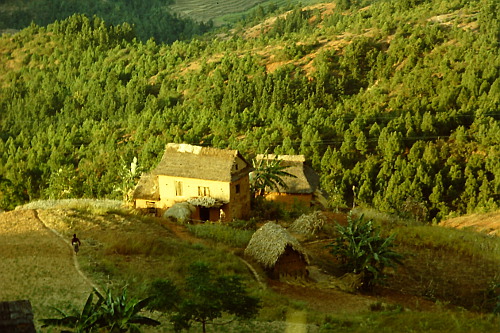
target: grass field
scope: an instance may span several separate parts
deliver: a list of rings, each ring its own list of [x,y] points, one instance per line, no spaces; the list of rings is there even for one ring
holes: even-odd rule
[[[451,332],[494,332],[500,329],[500,318],[486,311],[487,289],[500,280],[500,242],[499,238],[465,230],[455,230],[429,225],[421,225],[382,214],[360,210],[387,230],[398,232],[398,249],[407,255],[406,264],[390,274],[388,285],[369,294],[345,292],[339,287],[337,267],[325,247],[333,229],[303,243],[311,257],[310,280],[273,281],[267,278],[260,267],[249,260],[254,272],[241,260],[243,241],[231,242],[227,238],[249,238],[241,232],[228,233],[227,227],[208,226],[191,232],[185,226],[161,219],[141,217],[112,203],[67,201],[69,202],[41,202],[26,207],[31,209],[0,213],[0,286],[0,300],[28,299],[32,302],[38,329],[38,319],[57,316],[52,307],[79,311],[94,285],[100,288],[119,288],[127,286],[131,294],[139,298],[147,296],[147,285],[156,278],[167,278],[177,282],[183,280],[188,264],[195,260],[203,260],[210,263],[220,273],[235,273],[242,276],[251,293],[261,298],[264,307],[256,321],[221,326],[209,327],[209,332]],[[73,233],[77,233],[83,244],[76,259],[68,243]],[[147,332],[172,332],[172,328],[165,317],[158,317],[164,324],[159,328],[143,330]],[[342,221],[346,216],[331,213],[328,222]]]

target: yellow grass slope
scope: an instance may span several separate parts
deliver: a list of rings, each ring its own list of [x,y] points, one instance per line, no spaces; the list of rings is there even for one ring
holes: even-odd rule
[[[496,211],[498,212],[494,212],[483,214],[474,214],[453,218],[443,221],[439,224],[445,227],[450,227],[459,229],[463,229],[467,228],[476,231],[493,235],[500,236],[500,211]]]
[[[10,301],[22,299],[28,299],[32,304],[35,316],[35,322],[42,318],[52,317],[56,314],[52,307],[68,310],[75,304],[82,306],[92,289],[91,285],[79,273],[75,264],[71,247],[43,224],[35,210],[26,210],[0,213],[0,287],[0,301]]]

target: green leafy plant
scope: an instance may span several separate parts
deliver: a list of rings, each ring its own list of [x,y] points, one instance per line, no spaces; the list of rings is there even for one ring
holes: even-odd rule
[[[153,310],[168,311],[172,312],[171,320],[176,331],[188,330],[196,322],[201,324],[203,332],[206,332],[206,325],[225,315],[230,315],[234,318],[248,319],[256,316],[261,306],[258,298],[248,295],[239,275],[218,275],[213,273],[208,264],[201,262],[196,262],[190,265],[184,288],[179,299],[176,287],[170,282],[162,281],[153,284],[151,289],[154,293],[153,300],[149,307]]]
[[[160,324],[160,322],[145,316],[140,315],[140,312],[145,309],[152,299],[151,297],[140,300],[128,297],[126,288],[124,288],[120,295],[114,296],[110,290],[107,290],[105,299],[103,301],[99,310],[99,326],[105,328],[114,333],[129,332],[140,332],[139,325],[156,326]],[[100,298],[104,296],[99,294]]]
[[[95,328],[99,319],[99,310],[104,299],[100,296],[95,303],[93,301],[94,297],[94,293],[90,293],[81,313],[72,315],[56,308],[57,312],[62,315],[62,318],[57,318],[41,319],[42,327],[54,326],[71,328],[73,330],[61,330],[61,332],[70,332],[79,333],[92,332],[93,328]],[[98,295],[101,295],[95,290],[93,291]]]
[[[372,220],[365,221],[363,215],[355,219],[351,214],[348,217],[348,224],[344,226],[337,224],[338,237],[329,245],[331,253],[339,259],[344,269],[348,272],[358,274],[362,274],[362,289],[368,290],[372,289],[374,285],[382,283],[385,277],[384,268],[389,267],[394,267],[398,264],[402,264],[404,257],[400,254],[393,250],[395,237],[395,233],[387,237],[383,237],[379,228],[374,225]]]
[[[71,330],[63,330],[60,332],[86,333],[91,332],[97,332],[102,330],[114,333],[131,332],[136,333],[140,332],[139,325],[158,326],[160,322],[139,314],[148,304],[153,298],[147,298],[142,300],[138,300],[128,297],[125,287],[119,296],[114,296],[110,290],[106,290],[106,296],[104,296],[95,289],[89,296],[81,313],[76,315],[69,315],[61,310],[55,309],[64,317],[51,319],[42,319],[42,327],[55,326],[60,326],[73,329]],[[94,295],[97,295],[97,300],[94,304]]]
[[[273,159],[264,159],[252,160],[254,170],[251,174],[250,179],[250,185],[252,193],[259,196],[264,195],[266,189],[279,190],[280,187],[287,188],[287,185],[283,179],[283,177],[288,177],[297,178],[284,170],[289,167],[281,165],[281,161],[276,157]]]

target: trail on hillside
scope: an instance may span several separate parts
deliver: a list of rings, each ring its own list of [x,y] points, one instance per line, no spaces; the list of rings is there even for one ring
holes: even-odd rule
[[[72,252],[65,243],[45,226],[34,210],[16,210],[16,211],[0,213],[0,287],[0,301],[29,300],[32,304],[36,325],[40,325],[38,320],[44,318],[59,317],[54,307],[65,311],[77,311],[82,308],[89,294],[92,290],[92,284],[78,272],[75,266]]]
[[[78,263],[77,255],[74,251],[71,242],[58,232],[54,229],[49,226],[40,215],[40,210],[34,210],[35,216],[44,226],[58,237],[65,243],[67,244],[71,251],[73,259],[73,264],[75,268],[75,269],[84,281],[90,286],[94,289],[98,290],[99,292],[99,288],[84,274],[80,268],[79,261]]]

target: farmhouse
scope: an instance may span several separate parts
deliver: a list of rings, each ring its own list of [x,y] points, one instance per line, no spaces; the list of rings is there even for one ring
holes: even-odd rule
[[[245,250],[245,255],[252,257],[264,267],[271,278],[278,279],[283,276],[300,277],[305,277],[308,275],[307,266],[309,262],[308,256],[296,238],[295,238],[285,229],[279,225],[273,222],[268,222],[260,228],[254,233]]]
[[[295,177],[285,176],[281,178],[287,186],[276,189],[266,189],[265,198],[272,201],[283,203],[288,205],[299,204],[309,207],[315,203],[315,201],[322,200],[321,194],[319,190],[319,176],[306,162],[304,155],[285,155],[263,154],[256,155],[256,160],[279,160],[281,166],[286,167],[284,171]]]
[[[241,156],[237,150],[221,149],[184,144],[168,143],[166,147],[163,157],[155,169],[151,172],[142,176],[132,195],[135,208],[143,210],[160,215],[167,209],[177,203],[188,202],[197,208],[190,218],[201,220],[222,220],[229,221],[235,218],[247,218],[250,211],[250,199],[249,176],[251,165]]]

